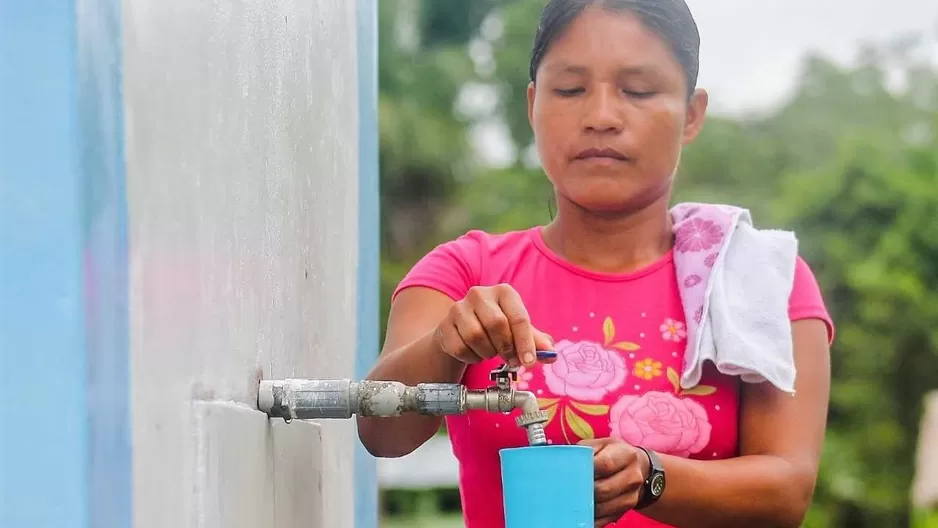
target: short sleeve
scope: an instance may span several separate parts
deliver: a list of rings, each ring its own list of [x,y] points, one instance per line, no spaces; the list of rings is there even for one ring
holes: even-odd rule
[[[456,301],[463,299],[470,288],[480,283],[483,242],[480,233],[470,232],[454,240],[438,245],[416,263],[399,283],[392,296],[392,301],[404,289],[418,286],[437,290]]]
[[[791,321],[810,319],[820,319],[827,325],[829,342],[833,343],[835,332],[835,327],[826,307],[819,285],[813,272],[808,264],[799,256],[796,263],[792,292],[790,296],[789,307],[789,316]]]

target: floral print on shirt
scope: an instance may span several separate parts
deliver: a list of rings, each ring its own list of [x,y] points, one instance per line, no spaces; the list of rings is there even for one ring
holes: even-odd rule
[[[685,391],[680,388],[678,371],[654,357],[637,358],[634,352],[641,350],[641,346],[631,340],[617,340],[615,324],[608,316],[602,324],[604,342],[564,339],[555,344],[558,361],[530,370],[520,370],[516,387],[523,390],[538,385],[533,373],[540,372],[544,386],[552,395],[539,398],[539,404],[549,413],[547,427],[558,422],[564,442],[571,443],[607,435],[617,437],[634,445],[642,445],[664,453],[686,456],[699,452],[709,443],[711,428],[705,407],[685,396],[704,396],[715,393],[716,387],[702,385]],[[661,338],[669,343],[682,342],[686,337],[684,322],[668,318],[660,326]],[[649,390],[636,394],[627,387],[630,376],[645,383],[664,375],[671,390]],[[602,428],[608,427],[608,433],[597,431],[602,421]]]

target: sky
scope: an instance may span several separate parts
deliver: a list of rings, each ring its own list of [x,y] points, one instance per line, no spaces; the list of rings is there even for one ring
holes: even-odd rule
[[[742,110],[770,106],[787,93],[797,75],[800,59],[808,52],[819,51],[839,61],[851,61],[863,41],[882,42],[908,31],[921,31],[931,36],[931,54],[938,63],[938,0],[687,0],[697,22],[701,36],[701,63],[700,86],[708,89],[714,110],[733,113]]]

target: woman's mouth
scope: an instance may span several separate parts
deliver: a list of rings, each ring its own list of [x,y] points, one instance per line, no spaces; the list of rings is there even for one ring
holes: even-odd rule
[[[611,148],[591,148],[582,151],[576,155],[575,160],[586,161],[603,164],[611,164],[617,162],[627,162],[631,159],[619,151]]]

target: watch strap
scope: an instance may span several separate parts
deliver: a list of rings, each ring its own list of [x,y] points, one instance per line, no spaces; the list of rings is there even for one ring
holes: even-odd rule
[[[649,506],[657,501],[660,497],[664,487],[664,470],[657,455],[654,451],[638,446],[646,455],[649,460],[649,470],[648,475],[643,484],[640,498],[634,509],[638,510]],[[659,492],[655,493],[653,486]]]

